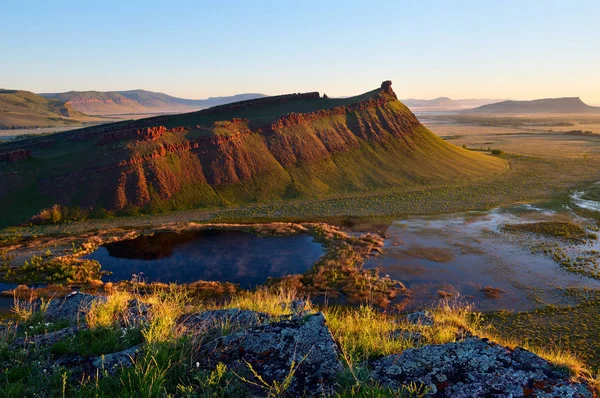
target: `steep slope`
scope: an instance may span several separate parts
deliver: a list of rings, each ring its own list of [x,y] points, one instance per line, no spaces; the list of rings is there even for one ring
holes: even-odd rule
[[[55,99],[48,99],[28,91],[12,90],[0,90],[0,129],[43,127],[52,127],[74,125],[84,122],[96,121],[97,119],[88,116],[76,110],[71,106],[62,101]]]
[[[0,185],[8,188],[0,191],[0,203],[7,218],[28,217],[54,204],[85,209],[105,209],[116,212],[155,211],[184,208],[225,206],[299,198],[322,198],[335,195],[457,181],[492,174],[504,169],[505,161],[448,144],[423,127],[416,118],[396,97],[388,81],[380,88],[356,97],[341,99],[322,98],[316,93],[295,94],[250,100],[186,114],[169,115],[92,127],[0,145]]]
[[[264,97],[264,94],[241,94],[225,97],[213,97],[202,100],[192,100],[179,98],[160,93],[143,90],[131,90],[129,91],[116,91],[108,92],[88,91],[84,92],[72,91],[63,93],[47,94],[40,94],[45,97],[57,99],[66,103],[81,112],[91,115],[141,114],[160,113],[176,113],[187,112],[244,100]]]
[[[540,113],[561,113],[565,114],[592,113],[600,113],[600,107],[593,107],[586,104],[578,97],[567,97],[565,98],[555,98],[541,99],[529,101],[507,101],[486,105],[470,110],[470,112],[493,114],[504,114],[508,113],[515,114]]]

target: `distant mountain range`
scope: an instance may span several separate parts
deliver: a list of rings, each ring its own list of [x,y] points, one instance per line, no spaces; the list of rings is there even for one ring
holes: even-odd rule
[[[38,94],[21,90],[0,90],[0,129],[16,129],[46,127],[76,127],[86,123],[99,123],[122,119],[132,119],[161,114],[185,113],[236,102],[267,97],[259,93],[249,93],[195,100],[185,99],[146,90],[114,91],[105,92],[95,91],[72,91],[61,93],[50,93]],[[584,113],[589,114],[600,113],[600,108],[587,105],[578,98],[554,98],[529,101],[511,101],[492,99],[451,99],[447,97],[440,97],[431,100],[407,99],[401,101],[413,111],[461,111],[467,113],[508,114],[554,113],[573,114]]]
[[[578,97],[567,97],[563,98],[551,98],[528,101],[505,101],[497,103],[485,105],[468,111],[468,112],[494,114],[519,114],[548,113],[576,114],[583,113],[587,114],[594,113],[600,113],[600,107],[594,107],[586,104]]]
[[[54,127],[77,126],[85,122],[96,122],[102,120],[83,114],[71,105],[57,99],[49,99],[28,91],[18,90],[8,90],[0,89],[0,129],[34,128],[41,127]]]
[[[433,110],[455,110],[475,108],[480,106],[503,101],[502,99],[460,99],[456,100],[446,97],[439,97],[431,100],[415,99],[408,99],[400,100],[408,107],[415,110],[424,110],[428,109]]]
[[[131,90],[129,91],[111,91],[107,92],[91,91],[72,91],[61,93],[45,93],[40,95],[47,98],[60,100],[80,112],[90,115],[114,115],[137,114],[176,113],[188,112],[239,101],[264,97],[264,94],[255,93],[239,94],[231,96],[217,97],[211,97],[207,99],[193,100],[174,97],[166,94],[143,90]]]

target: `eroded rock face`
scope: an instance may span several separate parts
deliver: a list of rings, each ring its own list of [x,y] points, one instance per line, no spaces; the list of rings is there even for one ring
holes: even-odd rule
[[[62,298],[51,301],[44,315],[44,319],[48,322],[65,321],[73,324],[85,321],[85,315],[94,301],[105,302],[107,297],[99,296],[95,296],[77,292],[74,292]]]
[[[293,396],[326,394],[333,392],[334,378],[342,369],[339,359],[339,349],[327,327],[324,315],[320,312],[308,316],[252,327],[230,335],[219,338],[199,348],[199,353],[207,367],[212,367],[221,362],[237,372],[242,372],[252,379],[252,369],[270,384],[275,380],[282,382],[294,368],[294,377],[289,391]]]
[[[31,151],[30,150],[20,149],[16,149],[18,150],[7,151],[3,151],[5,152],[0,151],[0,162],[4,161],[9,162],[16,162],[28,159],[31,155]]]
[[[524,396],[547,397],[592,397],[592,393],[582,384],[573,382],[553,368],[551,364],[531,352],[518,348],[512,351],[504,347],[476,337],[471,337],[463,341],[439,345],[431,345],[416,349],[409,349],[398,355],[386,356],[373,364],[373,378],[387,386],[396,387],[413,382],[418,384],[422,383],[429,387],[432,395],[439,397],[471,398],[476,397],[520,397]]]

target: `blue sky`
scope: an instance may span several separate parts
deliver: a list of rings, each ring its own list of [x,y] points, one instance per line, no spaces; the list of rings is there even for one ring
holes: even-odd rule
[[[589,103],[600,105],[600,2],[591,0],[555,1],[519,0],[481,1],[311,1],[175,1],[71,1],[3,0],[0,6],[0,87],[46,92],[77,90],[120,90],[141,88],[189,98],[201,98],[247,92],[274,94],[316,90],[332,96],[357,94],[377,87],[382,80],[390,79],[399,98],[429,98],[448,96],[454,98],[502,98],[525,99],[566,96],[579,96]]]

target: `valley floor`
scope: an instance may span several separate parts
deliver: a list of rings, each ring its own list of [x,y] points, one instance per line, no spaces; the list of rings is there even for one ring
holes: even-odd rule
[[[424,188],[396,189],[362,195],[345,196],[235,208],[179,211],[164,214],[89,220],[83,222],[6,228],[0,234],[25,237],[51,236],[58,238],[93,233],[101,234],[116,228],[153,229],[188,223],[255,223],[279,221],[288,222],[324,221],[348,227],[355,225],[363,232],[385,230],[391,221],[414,215],[430,215],[490,209],[517,202],[531,202],[543,200],[550,206],[564,207],[570,191],[587,187],[600,180],[600,136],[576,136],[543,132],[534,132],[517,127],[497,126],[488,127],[437,123],[427,126],[434,132],[455,144],[482,151],[501,150],[510,167],[503,173],[484,179]],[[533,311],[519,312],[500,311],[486,314],[481,325],[484,330],[491,330],[500,338],[540,349],[567,350],[575,355],[579,364],[585,363],[586,374],[591,377],[600,371],[600,339],[595,326],[600,318],[597,290],[568,289],[564,291],[574,299],[568,306],[545,305]]]

